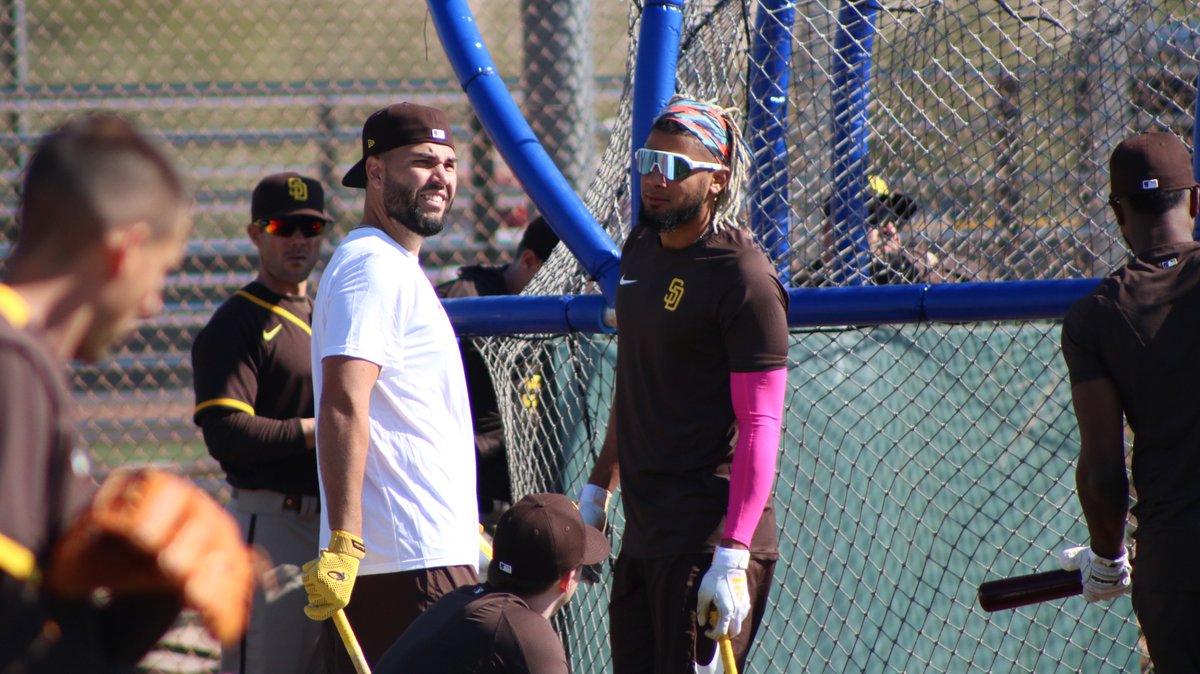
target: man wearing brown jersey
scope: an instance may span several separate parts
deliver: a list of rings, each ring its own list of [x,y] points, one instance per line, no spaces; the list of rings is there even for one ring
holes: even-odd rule
[[[615,563],[610,609],[611,645],[615,672],[684,672],[714,659],[716,637],[730,635],[739,666],[744,666],[750,644],[763,616],[777,551],[777,531],[771,497],[780,430],[788,350],[787,297],[769,260],[737,219],[749,161],[748,151],[729,112],[707,103],[676,96],[655,121],[644,146],[635,154],[642,185],[639,224],[624,245],[616,306],[619,332],[616,389],[604,447],[579,498],[585,522],[603,528],[609,493],[621,484],[626,527],[620,555]]]
[[[1195,607],[1200,596],[1193,560],[1200,554],[1200,398],[1192,388],[1200,375],[1197,335],[1200,331],[1200,244],[1193,241],[1193,223],[1200,209],[1200,194],[1187,147],[1171,133],[1140,134],[1117,145],[1110,159],[1111,205],[1121,233],[1135,257],[1103,280],[1097,289],[1071,306],[1062,328],[1062,350],[1069,369],[1072,397],[1080,432],[1080,453],[1076,476],[1078,494],[1090,536],[1090,545],[1068,549],[1060,555],[1064,567],[1081,570],[1084,596],[1089,602],[1111,600],[1129,592],[1156,672],[1200,672],[1200,643],[1195,638],[1200,626]],[[1136,554],[1131,567],[1125,544],[1125,525],[1131,499],[1126,464],[1124,422],[1133,433],[1131,473],[1138,500],[1131,510],[1137,521]]]
[[[85,115],[66,123],[41,140],[24,174],[17,239],[0,286],[0,532],[0,672],[130,672],[174,620],[183,604],[193,606],[222,640],[237,638],[251,593],[249,560],[234,523],[209,496],[186,480],[148,471],[113,471],[99,490],[93,481],[87,452],[79,446],[73,427],[74,406],[65,373],[67,360],[98,361],[142,319],[161,311],[165,274],[181,259],[191,226],[190,199],[179,176],[161,151],[124,120],[111,115]]]

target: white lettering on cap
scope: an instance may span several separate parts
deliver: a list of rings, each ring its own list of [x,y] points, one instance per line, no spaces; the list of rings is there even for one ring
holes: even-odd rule
[[[431,136],[436,139],[443,140],[446,138],[446,134],[444,130],[435,128],[431,130]]]
[[[511,574],[513,570],[511,565],[505,562],[501,561],[498,565],[501,571]]]
[[[1147,180],[1143,180],[1141,184],[1142,189],[1145,190],[1157,189],[1159,185],[1158,179],[1149,179]]]

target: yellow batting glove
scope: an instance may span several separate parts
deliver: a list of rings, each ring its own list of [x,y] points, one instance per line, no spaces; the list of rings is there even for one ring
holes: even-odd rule
[[[342,530],[333,530],[327,548],[320,550],[318,558],[307,563],[302,567],[304,584],[308,597],[308,603],[304,610],[306,615],[313,620],[326,620],[348,605],[361,559],[365,556],[365,546],[362,539]]]

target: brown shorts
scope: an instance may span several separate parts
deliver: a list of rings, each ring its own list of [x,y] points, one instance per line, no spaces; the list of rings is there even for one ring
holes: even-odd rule
[[[453,566],[393,573],[360,576],[356,579],[350,602],[345,610],[349,622],[369,664],[374,665],[407,627],[425,610],[443,595],[457,587],[477,583],[477,573],[473,566]],[[320,650],[325,655],[326,671],[338,674],[356,674],[353,665],[332,620],[326,620],[323,625]]]
[[[614,674],[652,674],[693,672],[693,662],[710,663],[716,651],[714,642],[706,637],[696,621],[697,594],[700,582],[711,563],[712,553],[704,553],[663,558],[634,559],[622,553],[614,564],[610,611],[610,641]],[[751,600],[751,614],[740,633],[732,642],[739,670],[743,672],[748,651],[765,613],[775,561],[752,559],[747,573],[748,587]]]

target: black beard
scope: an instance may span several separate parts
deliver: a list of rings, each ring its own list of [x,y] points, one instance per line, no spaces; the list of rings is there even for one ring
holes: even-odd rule
[[[679,226],[692,220],[698,215],[702,206],[702,200],[698,199],[692,204],[687,204],[676,210],[658,214],[651,213],[646,209],[644,204],[640,205],[639,211],[638,226],[644,226],[657,233],[664,234],[675,231]]]
[[[402,186],[386,182],[383,195],[384,207],[388,216],[419,236],[426,238],[439,234],[444,228],[445,214],[450,206],[448,201],[442,215],[425,215],[420,212],[418,205],[418,196],[420,189],[411,191],[405,190]]]

